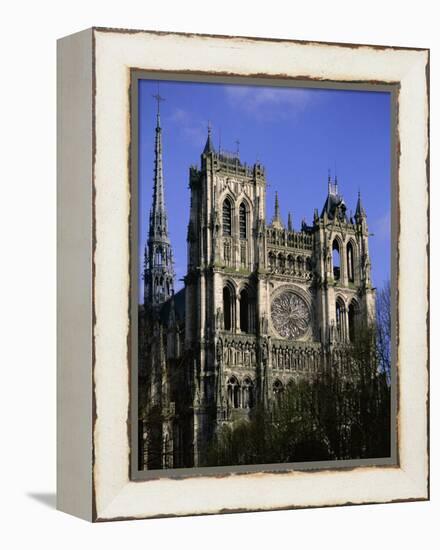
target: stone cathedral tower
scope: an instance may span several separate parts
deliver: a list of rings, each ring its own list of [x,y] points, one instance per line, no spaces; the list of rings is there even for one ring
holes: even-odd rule
[[[366,216],[359,197],[354,219],[349,219],[337,182],[328,181],[328,194],[321,215],[315,210],[312,226],[303,221],[299,231],[293,230],[291,213],[286,227],[281,219],[279,198],[276,193],[274,215],[270,224],[266,220],[266,177],[264,168],[258,163],[251,166],[242,163],[238,154],[214,150],[210,129],[199,167],[190,168],[191,203],[188,230],[188,273],[186,279],[186,317],[185,330],[186,348],[191,351],[191,364],[188,372],[193,388],[193,428],[195,465],[203,462],[204,450],[216,429],[224,423],[246,418],[253,406],[259,402],[266,406],[280,397],[286,387],[304,377],[313,377],[334,361],[341,347],[352,339],[360,319],[374,318],[374,292],[371,285]]]
[[[217,426],[231,419],[232,394],[239,386],[232,387],[236,380],[227,365],[232,366],[237,360],[244,369],[239,378],[249,387],[244,408],[236,413],[244,412],[259,398],[263,399],[265,376],[260,321],[265,316],[260,307],[261,284],[258,277],[261,263],[264,262],[265,238],[264,232],[266,181],[263,167],[258,163],[252,166],[242,164],[237,154],[214,151],[210,130],[201,158],[201,168],[191,167],[190,172],[191,205],[188,232],[188,270],[186,280],[186,348],[192,350],[192,368],[194,424],[194,463],[199,464],[206,444],[211,438]],[[234,353],[238,345],[240,350],[240,357]]]
[[[303,220],[299,229],[294,229],[290,212],[285,226],[279,205],[287,198],[276,195],[273,217],[268,221],[266,211],[266,171],[259,162],[249,166],[241,160],[238,151],[231,153],[214,149],[210,128],[199,166],[191,166],[189,173],[190,205],[187,239],[187,272],[184,289],[173,296],[172,252],[168,236],[163,191],[161,127],[158,115],[156,134],[156,158],[153,202],[146,256],[145,287],[145,311],[158,311],[153,331],[147,314],[142,334],[150,343],[139,352],[144,357],[148,406],[155,402],[163,411],[156,444],[168,457],[159,467],[203,466],[210,441],[221,425],[247,419],[255,406],[271,407],[290,384],[320,376],[326,368],[338,368],[344,356],[344,347],[354,339],[358,326],[375,318],[375,291],[372,287],[366,213],[359,194],[354,217],[350,217],[336,180],[328,178],[326,199],[320,214],[316,208],[310,226]]]

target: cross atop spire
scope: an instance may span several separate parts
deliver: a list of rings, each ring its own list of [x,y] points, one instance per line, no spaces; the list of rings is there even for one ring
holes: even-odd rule
[[[165,101],[165,98],[161,96],[160,97],[159,91],[157,94],[153,94],[153,97],[156,99],[157,103],[157,112],[159,115],[160,111],[160,103],[161,101]]]
[[[157,122],[157,128],[161,127],[160,126],[160,102],[165,101],[165,98],[160,95],[159,90],[159,83],[157,83],[157,93],[152,95],[152,97],[156,100],[157,104],[157,112],[156,116]]]
[[[159,83],[157,83],[157,93],[152,96],[153,97],[156,99],[157,103],[157,114],[161,113],[160,112],[160,103],[161,101],[165,101],[165,98],[161,96],[160,97],[159,88]]]

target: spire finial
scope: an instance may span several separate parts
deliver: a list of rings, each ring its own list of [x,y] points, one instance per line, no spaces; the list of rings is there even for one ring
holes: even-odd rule
[[[152,95],[152,97],[156,100],[157,104],[157,125],[159,128],[160,124],[160,103],[161,101],[165,101],[165,98],[160,95],[159,90],[159,83],[157,83],[157,93]]]
[[[278,197],[278,193],[276,190],[275,195],[275,199],[274,216],[272,221],[272,225],[278,229],[282,229],[284,227],[283,226],[280,214],[279,201]]]
[[[361,200],[361,192],[359,187],[358,192],[358,196],[355,214],[355,218],[358,223],[363,219],[366,218],[366,213]]]
[[[213,146],[211,137],[212,127],[210,120],[208,120],[207,126],[208,136],[207,134],[207,139],[203,152],[203,154],[207,154],[214,151],[214,147]]]
[[[238,138],[235,142],[236,146],[237,146],[236,151],[237,156],[239,156],[239,150],[240,142]]]
[[[157,113],[159,116],[160,112],[160,103],[161,101],[165,101],[165,98],[163,97],[158,93],[159,94],[155,94],[152,96],[156,99],[157,103]]]
[[[288,213],[288,220],[287,227],[288,231],[292,231],[293,229],[292,218],[290,210]]]
[[[157,94],[153,94],[154,99],[157,101],[157,120],[159,120],[160,114],[160,103],[161,101],[165,101],[165,98],[160,95],[159,90],[159,81],[157,84]]]

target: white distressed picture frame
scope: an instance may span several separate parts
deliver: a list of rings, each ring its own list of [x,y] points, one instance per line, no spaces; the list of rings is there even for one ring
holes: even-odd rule
[[[298,42],[292,41],[116,30],[95,28],[61,39],[58,45],[58,460],[58,508],[91,521],[356,504],[429,499],[428,409],[429,389],[428,323],[429,305],[428,255],[429,239],[429,90],[428,86],[429,50]],[[398,466],[367,466],[334,470],[286,471],[279,473],[256,472],[216,476],[200,475],[179,479],[164,476],[144,481],[130,480],[130,370],[129,366],[130,270],[130,73],[133,68],[149,71],[240,76],[346,82],[398,83],[398,205],[394,214],[398,228],[396,254],[398,269],[397,349],[398,441]]]

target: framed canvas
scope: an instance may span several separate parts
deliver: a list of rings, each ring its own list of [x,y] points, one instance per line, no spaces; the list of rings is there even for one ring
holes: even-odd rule
[[[429,50],[417,49],[93,28],[58,41],[58,509],[94,521],[421,500],[429,499],[429,352]]]

